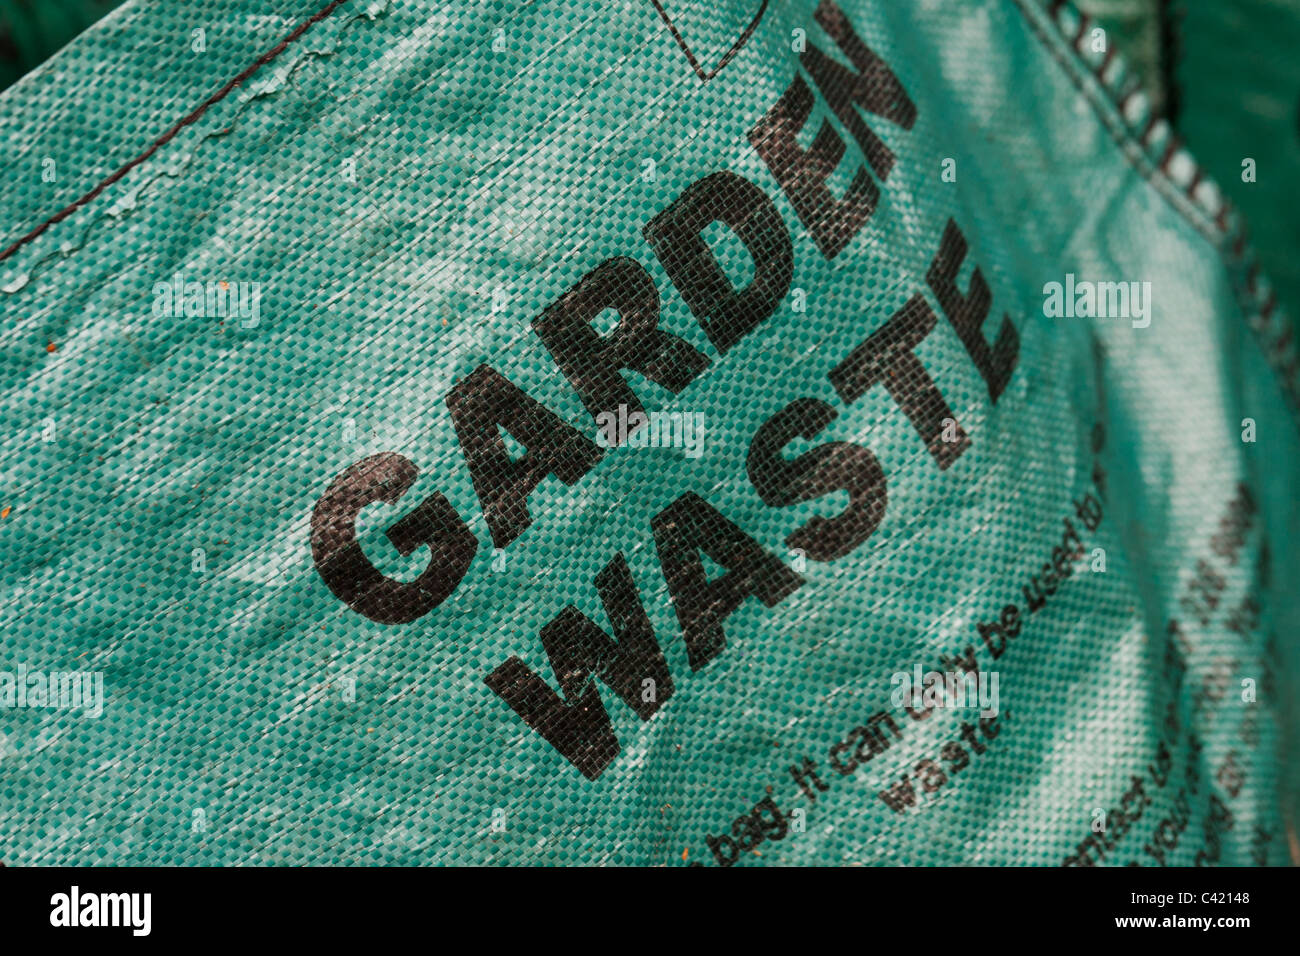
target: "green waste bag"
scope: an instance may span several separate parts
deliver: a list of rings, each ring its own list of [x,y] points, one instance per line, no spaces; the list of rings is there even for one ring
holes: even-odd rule
[[[1181,147],[1114,52],[1094,52],[1073,6],[1039,0],[587,3],[290,1],[275,14],[245,0],[128,4],[0,97],[3,197],[0,501],[0,861],[9,864],[751,864],[1254,865],[1295,859],[1296,737],[1297,375],[1290,321],[1216,184]]]

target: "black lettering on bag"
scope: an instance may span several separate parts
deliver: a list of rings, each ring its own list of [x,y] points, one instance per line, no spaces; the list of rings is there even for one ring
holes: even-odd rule
[[[812,115],[815,97],[806,81],[796,73],[790,85],[765,116],[747,134],[751,144],[772,173],[824,258],[831,260],[844,250],[875,211],[881,190],[865,167],[859,167],[842,198],[836,198],[826,184],[845,156],[846,144],[827,120],[823,118],[808,150],[797,141]],[[857,109],[881,116],[910,131],[918,111],[892,70],[856,35],[843,11],[830,0],[823,0],[815,14],[817,21],[850,59],[857,73],[827,56],[811,43],[801,55],[801,62],[826,99],[828,106],[854,137],[879,181],[887,180],[895,161],[894,154],[863,120]]]
[[[1019,336],[1009,317],[1005,314],[992,350],[985,340],[982,329],[990,309],[992,298],[989,288],[978,266],[973,270],[968,293],[964,296],[957,287],[956,280],[968,249],[967,242],[954,221],[949,218],[938,251],[927,273],[927,281],[986,384],[992,402],[996,403],[1011,378],[1018,360]]]
[[[848,442],[832,442],[818,446],[788,461],[779,452],[795,438],[814,439],[837,415],[831,405],[813,398],[799,398],[787,405],[760,426],[750,446],[746,463],[749,479],[762,501],[773,508],[809,501],[840,490],[848,491],[850,502],[843,512],[833,518],[815,517],[784,540],[789,547],[803,550],[810,559],[824,562],[844,557],[875,532],[886,510],[887,496],[885,475],[875,455],[868,448]]]
[[[683,634],[692,670],[699,671],[726,646],[722,622],[750,596],[758,597],[766,607],[772,607],[801,587],[803,579],[700,497],[688,491],[652,519],[652,528],[659,557]],[[710,582],[701,558],[701,550],[728,572]]]
[[[676,395],[708,367],[710,360],[684,340],[659,328],[660,308],[659,295],[652,278],[633,258],[615,257],[601,263],[533,321],[532,326],[595,420],[604,412],[616,412],[621,404],[631,412],[645,412],[642,404],[621,374],[624,369],[635,371]],[[619,324],[604,337],[592,327],[591,321],[610,307],[620,314]]]
[[[914,350],[936,326],[937,318],[921,294],[916,294],[880,328],[859,345],[829,373],[829,379],[843,401],[850,405],[875,385],[883,385],[907,416],[941,469],[947,469],[969,446],[970,440],[956,420],[938,388]],[[951,419],[950,434],[953,440],[944,441],[944,419]]]
[[[814,101],[812,91],[802,77],[796,74],[791,84],[769,111],[748,133],[750,143],[768,167],[824,258],[831,260],[846,248],[877,207],[881,191],[865,168],[859,168],[842,198],[836,198],[826,184],[846,153],[846,145],[827,120],[822,121],[810,147],[806,151],[799,145],[798,136],[810,118]]]
[[[442,603],[463,580],[479,545],[464,521],[441,493],[430,496],[388,529],[385,535],[401,555],[410,556],[418,547],[428,545],[431,553],[426,569],[414,580],[406,583],[384,576],[367,558],[356,536],[356,520],[362,509],[376,501],[395,505],[414,483],[419,471],[411,461],[391,452],[368,457],[345,470],[331,484],[312,511],[311,542],[315,568],[332,592],[354,610],[379,623],[396,624],[414,621]]]
[[[601,458],[604,452],[592,441],[488,365],[482,365],[448,392],[446,400],[459,441],[495,547],[502,548],[513,542],[533,521],[526,501],[543,479],[552,474],[568,485],[576,484]],[[499,429],[503,428],[529,450],[520,459],[511,459]]]
[[[557,694],[517,656],[512,656],[484,678],[489,688],[500,697],[530,726],[589,779],[596,779],[618,754],[620,747],[606,709],[591,677],[596,676],[644,720],[648,720],[673,693],[672,679],[624,557],[620,552],[597,575],[594,582],[612,627],[614,639],[575,607],[567,605],[539,634],[563,696]]]
[[[843,10],[831,0],[822,0],[814,14],[816,20],[851,62],[856,72],[829,57],[810,42],[800,57],[801,64],[809,73],[831,109],[854,137],[875,173],[882,181],[888,178],[895,159],[894,154],[865,123],[858,110],[882,117],[907,130],[913,129],[917,114],[917,108],[890,67],[858,37]]]
[[[724,353],[773,314],[789,289],[793,278],[793,251],[791,237],[774,204],[763,191],[743,177],[721,170],[691,185],[670,206],[660,212],[645,226],[643,233],[673,283],[719,353]],[[744,289],[735,290],[701,233],[715,221],[727,225],[744,244],[755,266],[754,277]]]

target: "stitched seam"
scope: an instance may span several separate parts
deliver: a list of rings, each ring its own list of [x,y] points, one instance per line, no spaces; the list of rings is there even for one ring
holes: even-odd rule
[[[1122,95],[1113,92],[1103,73],[1111,61],[1109,56],[1101,68],[1093,68],[1084,60],[1057,18],[1066,6],[1081,22],[1079,38],[1089,19],[1068,0],[1013,0],[1033,32],[1091,106],[1104,129],[1134,170],[1213,246],[1229,272],[1238,307],[1295,418],[1300,425],[1300,391],[1296,379],[1300,369],[1300,356],[1285,357],[1292,347],[1293,330],[1290,322],[1273,324],[1277,309],[1276,291],[1270,286],[1265,300],[1259,303],[1261,270],[1253,252],[1247,245],[1247,229],[1238,215],[1230,224],[1231,203],[1222,195],[1216,212],[1195,194],[1205,177],[1197,166],[1189,185],[1181,186],[1170,176],[1170,163],[1182,144],[1170,128],[1167,142],[1158,161],[1150,153],[1153,135],[1164,118],[1152,112],[1139,134],[1124,114],[1127,101],[1139,88],[1132,88]],[[1048,19],[1047,27],[1040,23],[1031,6]],[[1117,112],[1113,118],[1103,107],[1103,100]],[[1060,45],[1074,46],[1074,55],[1060,49]],[[1097,86],[1086,82],[1090,73]],[[1244,272],[1244,282],[1237,279]]]
[[[184,129],[198,120],[211,108],[223,100],[238,86],[247,80],[263,66],[275,59],[314,25],[327,17],[347,0],[332,0],[328,4],[303,22],[273,48],[265,53],[190,113],[176,122],[141,153],[124,164],[81,197],[57,212],[22,236],[0,253],[0,262],[8,259],[21,248],[38,237],[50,227],[96,199],[106,189],[120,180],[129,172],[146,161]]]

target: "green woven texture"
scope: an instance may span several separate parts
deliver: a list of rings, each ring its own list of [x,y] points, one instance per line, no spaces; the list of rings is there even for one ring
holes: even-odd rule
[[[1295,846],[1300,525],[1294,491],[1300,460],[1295,343],[1240,216],[1152,112],[1121,58],[1091,49],[1072,5],[1023,0],[888,2],[432,2],[129,2],[0,97],[0,313],[0,863],[21,864],[1281,864]],[[895,675],[920,670],[998,675],[997,712],[897,698]],[[696,424],[676,447],[597,430],[620,405]],[[1054,308],[1051,284],[1123,283],[1141,294],[1106,316]],[[99,674],[102,708],[30,697],[32,674]]]

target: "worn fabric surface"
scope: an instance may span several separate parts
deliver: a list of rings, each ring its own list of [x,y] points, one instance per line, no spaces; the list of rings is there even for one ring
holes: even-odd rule
[[[1072,5],[1024,0],[665,3],[364,2],[130,2],[0,98],[0,161],[13,188],[1,197],[0,560],[0,862],[22,863],[1249,864],[1286,862],[1294,853],[1296,727],[1297,381],[1290,322],[1219,191],[1131,85],[1121,57],[1091,51]],[[998,713],[902,698],[894,676],[919,670],[998,675]],[[99,675],[103,706],[48,706],[53,673]]]

